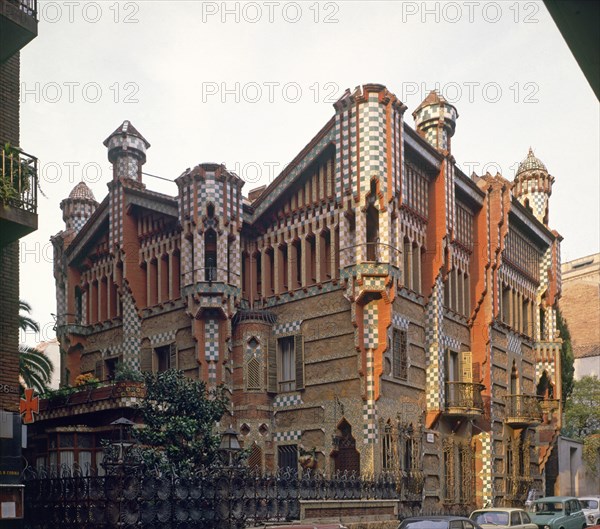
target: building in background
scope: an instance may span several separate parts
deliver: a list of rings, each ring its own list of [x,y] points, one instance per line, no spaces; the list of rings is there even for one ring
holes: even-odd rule
[[[252,466],[270,470],[308,465],[321,471],[394,472],[402,479],[402,501],[423,503],[424,509],[465,509],[475,504],[519,504],[531,488],[541,489],[544,469],[560,428],[561,368],[555,309],[560,295],[560,235],[549,227],[549,199],[554,179],[530,149],[512,182],[498,175],[465,176],[456,165],[450,145],[459,113],[434,91],[414,110],[415,130],[405,122],[406,106],[382,85],[368,84],[348,92],[334,105],[335,114],[270,186],[242,194],[243,181],[224,166],[205,162],[180,174],[171,196],[147,190],[142,170],[150,144],[128,120],[104,141],[114,173],[106,196],[99,204],[83,182],[61,204],[65,229],[53,237],[57,299],[57,332],[63,353],[62,383],[71,385],[79,374],[91,373],[104,380],[112,380],[119,365],[134,371],[180,370],[212,387],[224,383],[232,396],[231,422],[240,432]],[[137,396],[111,383],[65,401],[46,401],[31,440],[33,456],[39,464],[97,463],[102,456],[99,441],[107,436],[114,418],[129,411]]]
[[[595,375],[600,379],[600,253],[576,259],[562,264],[562,273],[563,289],[560,304],[560,309],[569,328],[575,361],[574,378],[578,380],[587,375]]]
[[[60,345],[57,338],[52,338],[52,339],[38,343],[34,348],[47,356],[53,364],[54,368],[48,387],[50,389],[58,389],[60,385],[60,367],[61,363],[60,352]]]
[[[5,527],[18,526],[23,515],[22,488],[19,484],[22,467],[21,448],[21,423],[19,408],[19,239],[37,229],[37,159],[23,151],[20,133],[20,50],[37,35],[37,0],[0,0],[0,277],[2,284],[2,293],[0,297],[0,355],[2,366],[0,370],[0,502],[2,506],[0,513],[0,526]]]

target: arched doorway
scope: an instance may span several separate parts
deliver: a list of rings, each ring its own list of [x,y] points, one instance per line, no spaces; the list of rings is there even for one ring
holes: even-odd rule
[[[334,449],[331,454],[334,461],[334,471],[341,472],[346,471],[360,474],[360,455],[356,448],[356,441],[352,434],[352,427],[344,418],[337,426],[336,434],[334,437]]]

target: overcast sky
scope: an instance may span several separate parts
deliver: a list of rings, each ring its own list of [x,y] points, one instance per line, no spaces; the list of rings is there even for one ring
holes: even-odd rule
[[[412,112],[431,89],[438,88],[460,113],[451,150],[466,174],[498,171],[509,180],[530,146],[555,178],[550,205],[550,225],[563,235],[563,261],[599,252],[599,107],[596,98],[542,2],[397,2],[387,1],[277,2],[148,1],[144,2],[40,2],[39,36],[21,52],[21,148],[41,159],[41,186],[47,198],[39,197],[39,230],[21,240],[21,297],[33,304],[33,316],[45,327],[41,339],[53,338],[51,313],[56,312],[50,237],[64,228],[59,203],[82,178],[101,202],[111,177],[103,140],[128,118],[151,144],[144,171],[171,180],[199,162],[223,162],[247,181],[243,194],[273,178],[334,114],[332,103],[348,88],[371,82],[384,84],[409,107],[404,118],[413,127]],[[175,195],[177,185],[144,176],[148,188]]]

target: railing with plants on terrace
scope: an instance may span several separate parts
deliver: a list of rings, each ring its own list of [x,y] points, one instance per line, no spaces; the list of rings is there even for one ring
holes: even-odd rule
[[[37,202],[38,180],[37,158],[17,149],[9,144],[5,144],[0,150],[0,203],[36,214],[37,212]]]

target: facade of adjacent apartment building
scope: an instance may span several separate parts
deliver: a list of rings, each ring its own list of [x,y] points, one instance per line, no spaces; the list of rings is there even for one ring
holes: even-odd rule
[[[0,372],[0,502],[3,508],[0,514],[0,524],[5,528],[17,523],[23,514],[21,476],[22,465],[21,450],[21,420],[19,412],[19,260],[19,239],[37,229],[37,159],[23,151],[20,133],[20,50],[37,35],[37,2],[33,0],[0,0],[0,277],[3,292],[0,296],[0,354],[2,365]]]
[[[560,309],[566,321],[571,337],[574,359],[574,376],[577,381],[587,375],[594,375],[600,378],[600,254],[588,255],[562,264],[562,275],[563,285]]]
[[[238,429],[252,465],[266,470],[310,467],[329,474],[344,470],[362,473],[394,472],[402,481],[402,500],[422,503],[425,507],[522,502],[531,487],[541,488],[541,476],[560,425],[560,340],[557,336],[555,310],[560,293],[560,235],[549,227],[549,200],[553,178],[530,149],[512,182],[498,175],[466,176],[457,166],[450,146],[458,115],[454,107],[433,91],[413,113],[415,130],[405,122],[406,106],[382,85],[368,84],[347,92],[334,106],[334,115],[270,186],[242,194],[243,181],[221,164],[202,163],[181,173],[171,196],[147,190],[142,171],[150,144],[127,120],[104,141],[114,170],[107,196],[99,203],[83,182],[61,204],[66,229],[54,236],[58,334],[65,360],[61,378],[66,385],[82,372],[111,379],[118,364],[140,371],[159,371],[174,367],[212,387],[224,383],[231,395],[231,416],[222,421]],[[128,410],[140,396],[111,391],[108,395],[55,405],[46,402],[32,440],[40,463],[72,462],[83,452],[85,463],[100,461],[98,442],[115,416]],[[80,435],[87,446],[75,446]]]

